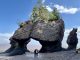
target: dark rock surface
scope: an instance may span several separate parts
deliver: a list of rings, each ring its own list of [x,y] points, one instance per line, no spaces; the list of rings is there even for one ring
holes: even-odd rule
[[[64,34],[64,24],[63,20],[59,20],[55,21],[47,22],[47,23],[43,21],[37,21],[34,26],[33,29],[32,33],[31,34],[31,38],[33,38],[39,41],[41,40],[44,41],[58,41],[56,40],[61,41],[62,41]]]
[[[61,44],[64,34],[64,24],[63,20],[56,20],[58,21],[54,21],[46,23],[47,22],[41,21],[37,21],[34,26],[33,29],[32,33],[31,34],[31,38],[38,40],[42,46],[41,50],[39,51],[42,52],[50,52],[61,51],[62,47],[61,49]]]
[[[69,50],[76,49],[78,41],[77,35],[76,31],[77,33],[77,30],[78,29],[74,28],[73,29],[70,33],[67,40],[68,48]]]
[[[19,26],[21,27],[17,29],[13,35],[11,39],[12,42],[12,40],[16,41],[16,45],[15,49],[11,52],[10,53],[9,55],[8,53],[9,56],[18,55],[24,54],[25,52],[29,52],[27,49],[26,45],[30,42],[30,36],[32,28],[32,22],[30,21],[26,21],[23,26]]]
[[[26,45],[30,42],[29,38],[28,40],[24,39],[26,40],[17,40],[15,39],[17,44],[13,51],[12,51],[8,54],[6,55],[10,56],[21,55],[26,53],[24,52],[29,52],[27,49]]]
[[[31,38],[30,37],[31,32],[32,28],[32,24],[33,26],[32,21],[27,21],[23,23],[25,23],[26,24],[22,27],[17,29],[13,35],[12,38],[18,40],[22,40]]]
[[[56,41],[52,42],[48,41],[40,41],[40,43],[42,46],[41,50],[39,52],[43,53],[47,53],[52,52],[61,51],[62,50],[61,43],[60,41]]]
[[[10,51],[9,57],[11,54],[11,56],[15,55],[19,55],[24,54],[27,50],[28,52],[26,45],[30,42],[30,38],[36,39],[37,40],[41,43],[42,47],[43,48],[39,51],[42,52],[48,52],[61,51],[62,47],[61,49],[61,44],[64,34],[64,21],[62,20],[50,21],[46,22],[42,20],[39,20],[33,23],[31,22],[33,21],[27,21],[22,25],[19,26],[21,27],[17,29],[13,35],[10,40],[12,42],[13,41],[17,42],[13,45],[16,45],[15,49],[11,52]]]

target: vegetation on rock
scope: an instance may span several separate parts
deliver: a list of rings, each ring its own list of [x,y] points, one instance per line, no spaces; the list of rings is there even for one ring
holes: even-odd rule
[[[41,0],[38,0],[37,4],[36,5],[33,9],[32,14],[30,18],[32,18],[30,19],[34,21],[33,22],[37,21],[38,20],[46,20],[46,22],[49,18],[49,13],[45,6],[43,5]]]
[[[38,20],[44,20],[46,22],[51,21],[55,21],[60,19],[60,16],[58,11],[57,8],[54,8],[52,12],[50,12],[47,10],[45,5],[41,3],[43,2],[40,0],[38,0],[38,1],[34,8],[33,9],[30,19],[34,22]]]
[[[24,22],[20,22],[17,24],[21,27],[20,28],[26,25],[26,23]]]
[[[54,8],[52,12],[49,13],[49,20],[59,20],[60,18],[59,12],[58,12],[57,8]]]
[[[46,8],[46,7],[42,2],[41,0],[38,0],[37,4],[35,5],[32,11],[32,13],[30,17],[30,20],[32,20],[32,22],[35,22],[39,20],[43,20],[44,22],[48,23],[48,21],[55,21],[60,19],[60,16],[58,11],[57,8],[54,8],[52,12],[49,12]],[[21,27],[22,27],[27,23],[23,22],[20,22],[19,25]]]

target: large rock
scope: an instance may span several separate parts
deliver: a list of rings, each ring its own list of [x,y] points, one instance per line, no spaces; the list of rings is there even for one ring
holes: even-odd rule
[[[38,52],[45,53],[52,52],[61,51],[62,50],[61,43],[60,41],[56,41],[52,42],[48,41],[40,41],[40,43],[42,46],[41,50]]]
[[[32,37],[30,38],[33,38],[39,41],[41,40],[44,41],[62,41],[64,34],[64,24],[63,20],[56,20],[58,21],[54,21],[46,23],[47,22],[41,21],[37,21],[34,26],[32,32],[30,36]]]
[[[12,52],[10,52],[9,56],[18,55],[24,54],[27,48],[26,45],[30,42],[30,38],[32,38],[38,40],[42,46],[41,50],[39,51],[42,52],[49,52],[60,51],[62,49],[61,46],[61,42],[63,38],[64,34],[64,21],[62,20],[50,21],[46,22],[42,20],[39,20],[35,22],[29,21],[25,22],[25,23],[19,26],[21,27],[17,29],[10,40],[11,42],[12,40],[16,42],[15,45],[17,43],[16,47],[15,48]]]
[[[68,46],[68,50],[76,49],[77,43],[78,43],[77,32],[76,34],[77,30],[78,29],[74,28],[73,29],[69,34],[67,41]]]
[[[24,26],[22,26],[22,27],[17,29],[13,35],[12,38],[18,40],[22,40],[30,38],[30,36],[32,29],[32,24],[33,26],[32,21],[26,21],[25,23],[24,21]]]
[[[19,26],[21,27],[17,29],[13,35],[10,40],[11,42],[12,40],[17,42],[14,44],[17,44],[14,50],[8,54],[9,56],[18,55],[24,54],[25,52],[29,52],[27,49],[26,45],[30,42],[30,36],[32,29],[32,24],[33,26],[32,21],[27,21],[22,24],[24,25]]]
[[[41,50],[39,51],[42,52],[51,52],[58,51],[62,50],[61,46],[61,42],[63,38],[64,34],[64,21],[62,20],[59,20],[55,21],[51,21],[50,23],[50,21],[47,23],[43,21],[39,21],[35,22],[32,32],[30,36],[31,36],[31,38],[38,40],[42,46]]]

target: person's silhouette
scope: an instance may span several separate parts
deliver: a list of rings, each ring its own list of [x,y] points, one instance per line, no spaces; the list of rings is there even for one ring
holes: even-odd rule
[[[35,49],[34,52],[34,56],[38,56],[39,51],[37,50],[39,49]]]

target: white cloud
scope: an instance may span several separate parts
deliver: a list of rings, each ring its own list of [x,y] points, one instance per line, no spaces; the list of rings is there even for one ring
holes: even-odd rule
[[[50,6],[46,6],[46,9],[50,12],[54,11],[53,10]]]
[[[80,48],[80,27],[78,27],[77,38],[78,36],[78,43],[77,48]]]
[[[58,4],[54,5],[54,8],[55,6],[60,13],[73,14],[78,13],[76,12],[80,11],[80,8],[67,8],[63,6],[57,5]]]
[[[11,42],[9,40],[9,39],[13,34],[13,32],[11,33],[0,33],[0,44],[3,44]]]
[[[80,8],[68,8],[57,4],[55,5],[48,5],[47,4],[46,9],[49,9],[47,10],[51,12],[52,11],[54,10],[51,8],[52,6],[57,8],[57,10],[61,13],[70,14],[74,14],[78,12],[79,10],[80,12]]]

